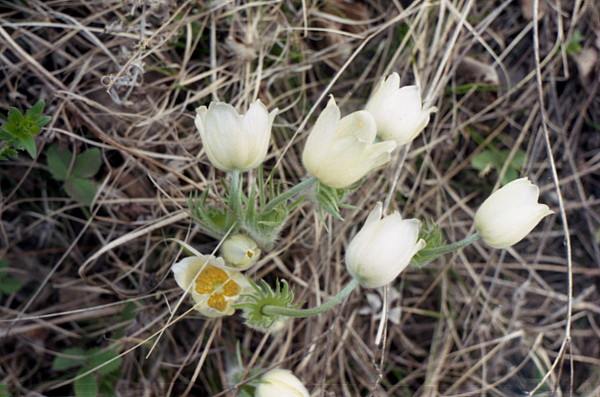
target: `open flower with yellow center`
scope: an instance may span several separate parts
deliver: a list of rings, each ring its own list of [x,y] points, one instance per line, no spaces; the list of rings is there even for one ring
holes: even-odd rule
[[[250,287],[248,280],[238,271],[227,268],[222,258],[209,255],[202,255],[185,258],[173,265],[172,270],[177,283],[184,291],[188,291],[195,304],[195,309],[205,316],[210,317],[219,317],[233,314],[235,310],[232,306],[242,294],[246,293]]]

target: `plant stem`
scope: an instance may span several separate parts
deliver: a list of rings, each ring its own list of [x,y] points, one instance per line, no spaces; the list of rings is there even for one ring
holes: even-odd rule
[[[480,239],[480,236],[476,233],[473,234],[463,239],[453,243],[429,249],[425,248],[418,252],[428,259],[426,263],[431,262],[441,256],[458,250],[467,246]]]
[[[238,221],[240,220],[241,210],[241,199],[240,172],[237,170],[235,170],[230,173],[231,178],[230,193],[231,197],[230,202],[231,207]]]
[[[286,191],[280,194],[267,203],[267,204],[263,210],[265,212],[272,210],[280,204],[285,201],[292,198],[295,195],[310,187],[316,182],[316,178],[312,177],[309,177]]]
[[[327,311],[339,304],[359,285],[357,279],[352,279],[339,293],[326,302],[317,307],[306,309],[300,309],[288,308],[271,305],[265,305],[262,309],[263,314],[268,315],[280,315],[290,317],[303,318],[318,315]]]

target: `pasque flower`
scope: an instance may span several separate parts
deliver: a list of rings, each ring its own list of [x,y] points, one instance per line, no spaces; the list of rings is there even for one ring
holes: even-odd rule
[[[396,146],[396,142],[390,141],[375,143],[377,129],[373,117],[367,111],[358,111],[341,118],[340,111],[332,96],[325,108],[319,116],[306,142],[303,153],[303,163],[309,173],[318,179],[321,183],[334,188],[345,188],[356,182],[370,171],[383,165],[389,161],[391,153]]]
[[[189,293],[195,304],[195,309],[207,317],[219,317],[233,314],[235,310],[232,306],[242,294],[246,293],[251,288],[249,282],[240,272],[228,269],[223,259],[210,255],[202,255],[182,259],[171,267],[178,286]]]
[[[399,213],[395,212],[382,218],[383,214],[382,204],[378,203],[370,213],[362,228],[351,240],[346,251],[345,260],[348,271],[363,287],[372,288],[383,286],[393,281],[409,264],[414,255],[425,246],[425,241],[419,238],[420,221],[413,219],[403,219]]]
[[[244,234],[236,234],[227,238],[223,243],[221,250],[221,255],[228,265],[232,266],[240,270],[245,270],[247,269],[257,262],[260,257],[261,251],[258,247],[256,242]]]
[[[382,80],[371,96],[366,106],[366,110],[374,117],[377,127],[377,135],[384,140],[394,140],[400,145],[406,144],[412,141],[426,126],[429,122],[430,118],[430,113],[436,111],[435,107],[423,108],[420,92],[418,87],[413,85],[409,86],[400,87],[400,78],[397,73],[393,73],[384,80]]]
[[[277,112],[277,108],[270,113],[260,100],[255,100],[244,115],[240,115],[234,107],[226,103],[220,102],[210,102],[209,107],[201,106],[196,111],[195,124],[200,134],[207,155],[212,164],[217,168],[224,171],[246,171],[257,167],[264,161],[269,145],[273,120]]]
[[[553,213],[546,204],[538,204],[539,188],[526,178],[520,178],[509,183],[490,195],[483,203],[475,214],[475,227],[478,233],[487,244],[495,248],[508,248],[521,240],[546,216]]]
[[[273,369],[264,374],[259,380],[259,384],[256,388],[255,397],[309,397],[309,393],[305,386],[302,383],[291,371],[282,369]]]

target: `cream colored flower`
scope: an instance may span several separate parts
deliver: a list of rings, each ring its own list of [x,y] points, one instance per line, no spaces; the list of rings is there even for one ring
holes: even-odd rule
[[[305,386],[302,383],[291,371],[282,369],[273,369],[264,374],[261,378],[255,392],[255,397],[309,397],[309,393]]]
[[[475,228],[484,241],[489,245],[495,248],[508,248],[523,239],[544,217],[553,213],[546,204],[538,204],[539,188],[526,178],[520,178],[509,183],[490,195],[483,203],[475,214]]]
[[[413,256],[425,246],[425,241],[419,238],[420,221],[413,219],[404,220],[399,213],[395,212],[382,218],[383,214],[382,204],[378,203],[371,212],[362,228],[351,241],[346,251],[345,260],[348,271],[363,287],[372,288],[383,286],[393,281],[409,264]]]
[[[384,140],[395,140],[398,145],[406,144],[412,141],[427,125],[430,119],[430,113],[436,111],[436,107],[423,108],[420,92],[416,85],[400,87],[400,78],[397,73],[393,73],[380,83],[373,93],[366,106],[366,110],[373,115],[377,126],[377,135]]]
[[[233,314],[235,310],[232,306],[240,296],[250,290],[250,285],[248,281],[240,272],[227,269],[223,259],[210,255],[202,255],[182,259],[171,267],[178,286],[185,291],[188,291],[195,304],[195,309],[207,317],[219,317]]]
[[[391,141],[374,143],[376,136],[376,126],[372,116],[367,111],[360,111],[352,113],[340,119],[340,111],[332,97],[323,111],[319,116],[306,142],[303,153],[303,162],[308,172],[325,185],[335,188],[345,188],[356,182],[372,170],[377,168],[388,162],[390,158],[390,154],[397,145]]]
[[[223,243],[221,249],[221,255],[227,264],[236,268],[239,270],[245,270],[247,269],[257,262],[261,255],[261,251],[254,240],[243,234],[236,234],[227,238]]]
[[[270,114],[261,101],[258,100],[251,104],[248,110],[242,117],[233,106],[222,102],[211,102],[208,108],[204,106],[199,107],[196,112],[195,124],[200,134],[207,155],[212,164],[217,168],[224,171],[246,171],[257,167],[264,161],[269,145],[273,120],[277,112],[276,108]]]

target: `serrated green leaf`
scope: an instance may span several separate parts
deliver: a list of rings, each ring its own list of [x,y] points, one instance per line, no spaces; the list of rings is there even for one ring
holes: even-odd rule
[[[84,178],[88,178],[92,177],[97,173],[100,168],[102,163],[101,158],[101,151],[97,148],[92,148],[86,150],[82,153],[77,156],[73,166],[72,173],[73,177]]]
[[[86,352],[81,348],[77,347],[65,348],[61,353],[64,355],[56,356],[55,357],[52,364],[52,370],[56,371],[60,371],[76,367],[82,366],[86,359]]]
[[[66,180],[68,178],[69,168],[72,156],[72,153],[67,149],[61,148],[58,144],[54,144],[49,147],[46,154],[47,158],[47,164],[52,175],[55,180],[62,181]]]
[[[105,351],[100,351],[89,356],[87,362],[86,366],[89,370],[97,367],[103,365],[102,367],[98,368],[97,373],[102,375],[106,375],[116,371],[121,367],[122,360],[115,351],[109,350]],[[107,363],[106,366],[102,364]]]
[[[17,292],[22,288],[22,283],[17,279],[11,276],[5,275],[0,275],[0,295],[5,294],[9,295]]]
[[[97,186],[95,182],[87,179],[71,177],[66,180],[64,186],[66,191],[70,197],[79,202],[87,206],[91,206],[97,190]]]
[[[96,377],[93,373],[80,378],[75,381],[73,385],[75,394],[76,397],[97,397],[98,393],[98,386]],[[85,371],[80,371],[80,374],[84,372]]]

